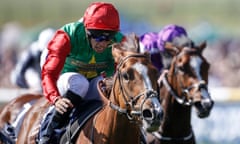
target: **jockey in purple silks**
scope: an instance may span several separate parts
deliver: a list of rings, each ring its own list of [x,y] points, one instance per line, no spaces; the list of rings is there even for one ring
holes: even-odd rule
[[[189,40],[187,34],[186,30],[182,27],[177,25],[171,24],[164,26],[163,28],[159,33],[155,32],[150,32],[146,33],[141,36],[140,37],[140,52],[149,52],[151,56],[151,59],[153,64],[160,72],[164,69],[168,69],[170,65],[172,57],[170,53],[169,52],[165,50],[164,46],[166,42],[179,43],[177,44],[181,43],[181,45],[185,45],[191,43],[191,40]]]

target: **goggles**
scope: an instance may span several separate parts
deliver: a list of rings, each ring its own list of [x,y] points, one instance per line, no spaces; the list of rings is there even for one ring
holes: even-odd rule
[[[115,34],[115,32],[113,33],[112,31],[111,33],[105,32],[99,32],[95,33],[90,31],[87,31],[87,35],[91,38],[92,38],[96,41],[99,42],[106,41],[110,41],[114,38]]]

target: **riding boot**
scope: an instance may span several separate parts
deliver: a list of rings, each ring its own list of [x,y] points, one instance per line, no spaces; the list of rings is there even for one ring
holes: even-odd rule
[[[40,139],[39,144],[49,144],[50,139],[53,137],[54,131],[56,129],[60,129],[68,123],[70,119],[69,116],[71,114],[72,110],[72,108],[70,108],[63,114],[61,114],[54,109],[54,112],[52,117],[49,123],[48,124],[47,128],[42,132],[42,135]],[[68,90],[65,96],[64,97],[68,98],[73,103],[74,107],[76,106],[78,102],[81,102],[82,98],[79,96]]]

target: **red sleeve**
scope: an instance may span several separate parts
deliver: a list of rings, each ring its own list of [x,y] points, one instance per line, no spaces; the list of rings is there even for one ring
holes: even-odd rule
[[[54,104],[54,102],[58,99],[60,95],[56,83],[59,76],[63,67],[67,56],[70,52],[71,47],[69,35],[68,37],[67,33],[62,30],[58,30],[55,34],[52,40],[49,42],[48,47],[48,55],[46,60],[43,66],[42,71],[42,84],[43,92],[44,96],[48,99],[50,103]]]

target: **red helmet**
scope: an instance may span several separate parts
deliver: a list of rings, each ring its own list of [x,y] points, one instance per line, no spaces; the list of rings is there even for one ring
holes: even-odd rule
[[[83,21],[86,28],[89,29],[106,30],[115,31],[119,31],[119,27],[120,23],[119,16],[117,9],[111,4],[110,3],[98,2],[94,2],[87,8],[83,17]]]

